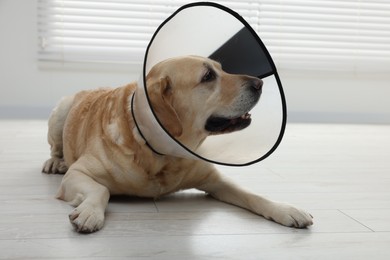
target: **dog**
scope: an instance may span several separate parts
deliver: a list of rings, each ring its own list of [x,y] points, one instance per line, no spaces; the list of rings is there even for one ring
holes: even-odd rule
[[[125,195],[155,198],[181,190],[193,188],[206,192],[216,199],[248,210],[265,218],[289,227],[304,228],[313,224],[311,215],[288,204],[273,201],[245,190],[226,178],[210,163],[202,160],[188,159],[158,154],[149,147],[138,131],[133,118],[130,105],[132,96],[137,88],[137,83],[133,83],[114,89],[107,88],[80,92],[72,96],[64,97],[53,110],[48,121],[48,139],[51,149],[51,158],[44,163],[42,172],[65,174],[56,197],[76,207],[69,215],[69,220],[77,232],[90,233],[101,229],[104,225],[105,211],[111,195]],[[259,101],[263,83],[260,79],[244,75],[229,74],[223,71],[219,63],[210,59],[196,56],[186,56],[165,60],[155,65],[147,75],[146,80],[150,101],[161,123],[173,137],[189,147],[196,148],[210,135],[223,134],[240,130],[251,125],[249,111]]]

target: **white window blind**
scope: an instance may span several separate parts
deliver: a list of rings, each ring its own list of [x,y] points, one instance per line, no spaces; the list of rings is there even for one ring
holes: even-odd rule
[[[141,63],[147,46],[153,34],[160,24],[181,6],[190,2],[181,0],[116,0],[112,1],[94,0],[39,0],[38,9],[39,51],[38,55],[40,60],[55,61],[76,61],[118,63]],[[247,18],[250,23],[257,28],[258,20],[258,9],[259,3],[255,1],[226,0],[218,2],[235,10]]]
[[[257,31],[273,57],[277,67],[281,68],[302,70],[313,69],[360,71],[390,71],[390,0],[255,0],[249,1],[225,0],[217,2],[231,8],[243,16]],[[51,61],[73,61],[119,63],[141,63],[147,45],[153,33],[161,23],[179,7],[189,2],[181,0],[116,0],[112,1],[94,0],[38,0],[39,59]]]
[[[390,71],[390,0],[283,0],[261,0],[259,34],[279,66],[291,69],[317,69],[359,71]]]

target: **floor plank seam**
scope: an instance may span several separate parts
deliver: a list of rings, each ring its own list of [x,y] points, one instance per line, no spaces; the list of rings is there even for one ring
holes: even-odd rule
[[[347,217],[361,225],[370,230],[370,231],[375,233],[375,230],[374,230],[368,226],[364,224],[360,221],[354,218],[348,214],[341,210],[339,208],[338,211]]]

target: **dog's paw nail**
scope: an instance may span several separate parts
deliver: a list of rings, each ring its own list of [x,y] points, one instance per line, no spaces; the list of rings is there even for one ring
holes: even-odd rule
[[[91,233],[101,229],[103,227],[104,223],[104,211],[101,211],[96,209],[92,207],[84,206],[81,207],[81,209],[79,205],[79,207],[73,210],[69,215],[69,219],[72,225],[77,232],[84,233]]]

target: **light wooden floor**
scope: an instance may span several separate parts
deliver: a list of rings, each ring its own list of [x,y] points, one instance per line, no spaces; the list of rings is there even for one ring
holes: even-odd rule
[[[49,154],[46,138],[46,121],[0,121],[0,259],[130,259],[141,259],[148,257],[159,259],[331,259],[390,259],[390,126],[314,125],[289,124],[281,147],[268,159],[261,163],[245,168],[233,168],[221,167],[230,177],[243,186],[274,199],[291,203],[306,209],[314,216],[315,224],[311,228],[299,230],[283,227],[241,209],[215,201],[202,193],[192,190],[169,196],[157,201],[133,198],[116,198],[111,200],[106,216],[106,224],[102,231],[88,235],[79,234],[73,231],[66,217],[72,208],[64,202],[55,199],[54,195],[62,176],[40,174],[40,167]]]

